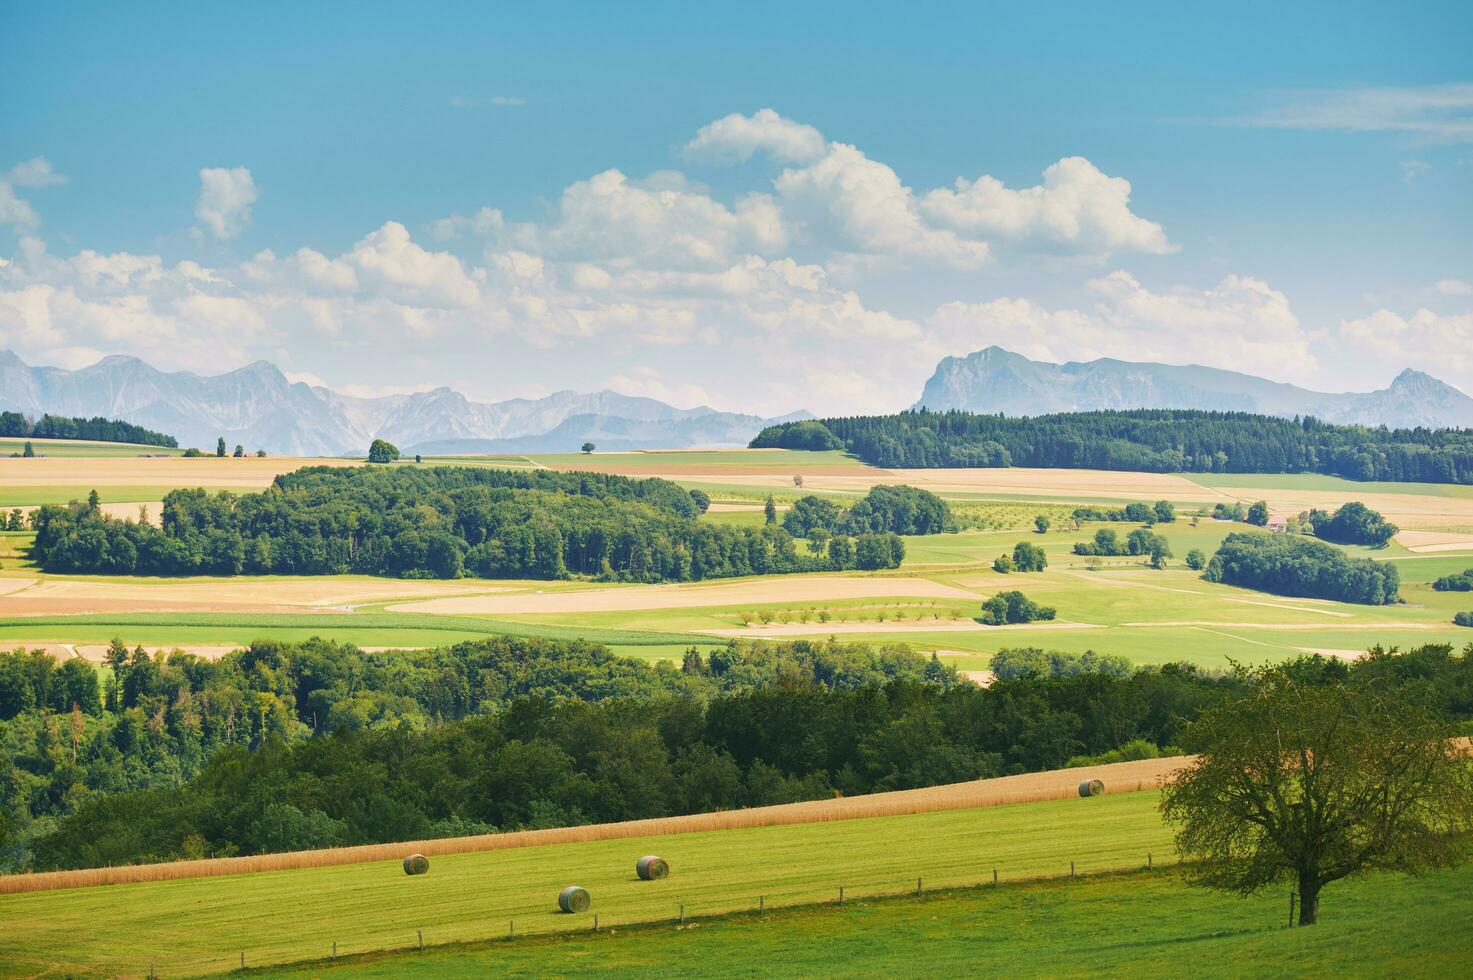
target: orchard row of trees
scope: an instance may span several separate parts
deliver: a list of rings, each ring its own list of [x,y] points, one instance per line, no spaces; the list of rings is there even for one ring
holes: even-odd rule
[[[575,575],[636,582],[681,581],[756,574],[897,567],[904,558],[903,541],[886,527],[918,527],[917,507],[927,502],[908,488],[878,488],[852,508],[845,527],[859,530],[854,537],[839,532],[800,551],[792,535],[781,527],[739,528],[697,520],[710,499],[660,479],[635,480],[606,474],[517,471],[466,467],[378,468],[313,467],[280,476],[267,491],[239,494],[176,490],[165,496],[160,526],[105,516],[95,491],[86,504],[50,505],[35,511],[33,557],[46,571],[168,575],[327,574],[355,573],[409,577],[563,578]]]
[[[1371,428],[1328,424],[1312,418],[1288,419],[1244,413],[1185,410],[1095,411],[1020,418],[953,411],[936,413],[923,410],[888,416],[845,417],[770,426],[750,442],[753,447],[808,449],[841,447],[873,465],[884,467],[991,467],[1016,466],[1171,472],[1325,473],[1358,480],[1473,483],[1473,430]]]
[[[3,411],[0,415],[0,437],[97,441],[138,444],[177,449],[177,442],[174,437],[153,431],[124,421],[108,419],[100,416],[91,418],[44,415],[34,420],[19,412]]]

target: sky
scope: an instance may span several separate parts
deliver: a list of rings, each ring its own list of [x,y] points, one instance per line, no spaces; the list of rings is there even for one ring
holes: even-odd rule
[[[602,389],[758,414],[892,411],[913,403],[938,360],[996,344],[1040,360],[1123,359],[1216,365],[1324,390],[1372,390],[1410,366],[1473,391],[1473,4],[1430,3],[679,4],[49,4],[0,0],[0,344],[32,363],[77,368],[108,354],[135,354],[164,369],[216,373],[268,358],[294,378],[361,395],[452,386],[477,401]]]

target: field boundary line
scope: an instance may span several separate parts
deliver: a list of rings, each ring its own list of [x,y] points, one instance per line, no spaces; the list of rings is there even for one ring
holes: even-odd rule
[[[1102,779],[1106,793],[1135,792],[1158,788],[1167,777],[1193,764],[1196,756],[1180,756],[1030,773],[919,789],[734,810],[620,822],[419,841],[397,842],[283,853],[0,876],[0,894],[289,870],[402,859],[406,853],[417,852],[429,857],[560,844],[859,819],[1029,803],[1076,797],[1082,780]]]

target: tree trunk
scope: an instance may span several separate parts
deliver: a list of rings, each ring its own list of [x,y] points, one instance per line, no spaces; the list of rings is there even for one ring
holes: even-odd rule
[[[1298,926],[1316,925],[1318,910],[1318,899],[1321,883],[1313,878],[1301,875],[1299,881],[1299,907]]]

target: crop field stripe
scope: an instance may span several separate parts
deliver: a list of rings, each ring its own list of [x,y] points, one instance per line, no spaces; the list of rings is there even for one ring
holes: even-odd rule
[[[1194,756],[1136,761],[1027,774],[919,789],[736,810],[622,822],[485,835],[250,856],[41,873],[0,877],[0,894],[320,867],[386,860],[412,852],[435,856],[582,842],[848,820],[1036,802],[1074,797],[1081,779],[1103,779],[1107,793],[1133,792],[1157,788],[1166,776],[1190,764]]]

